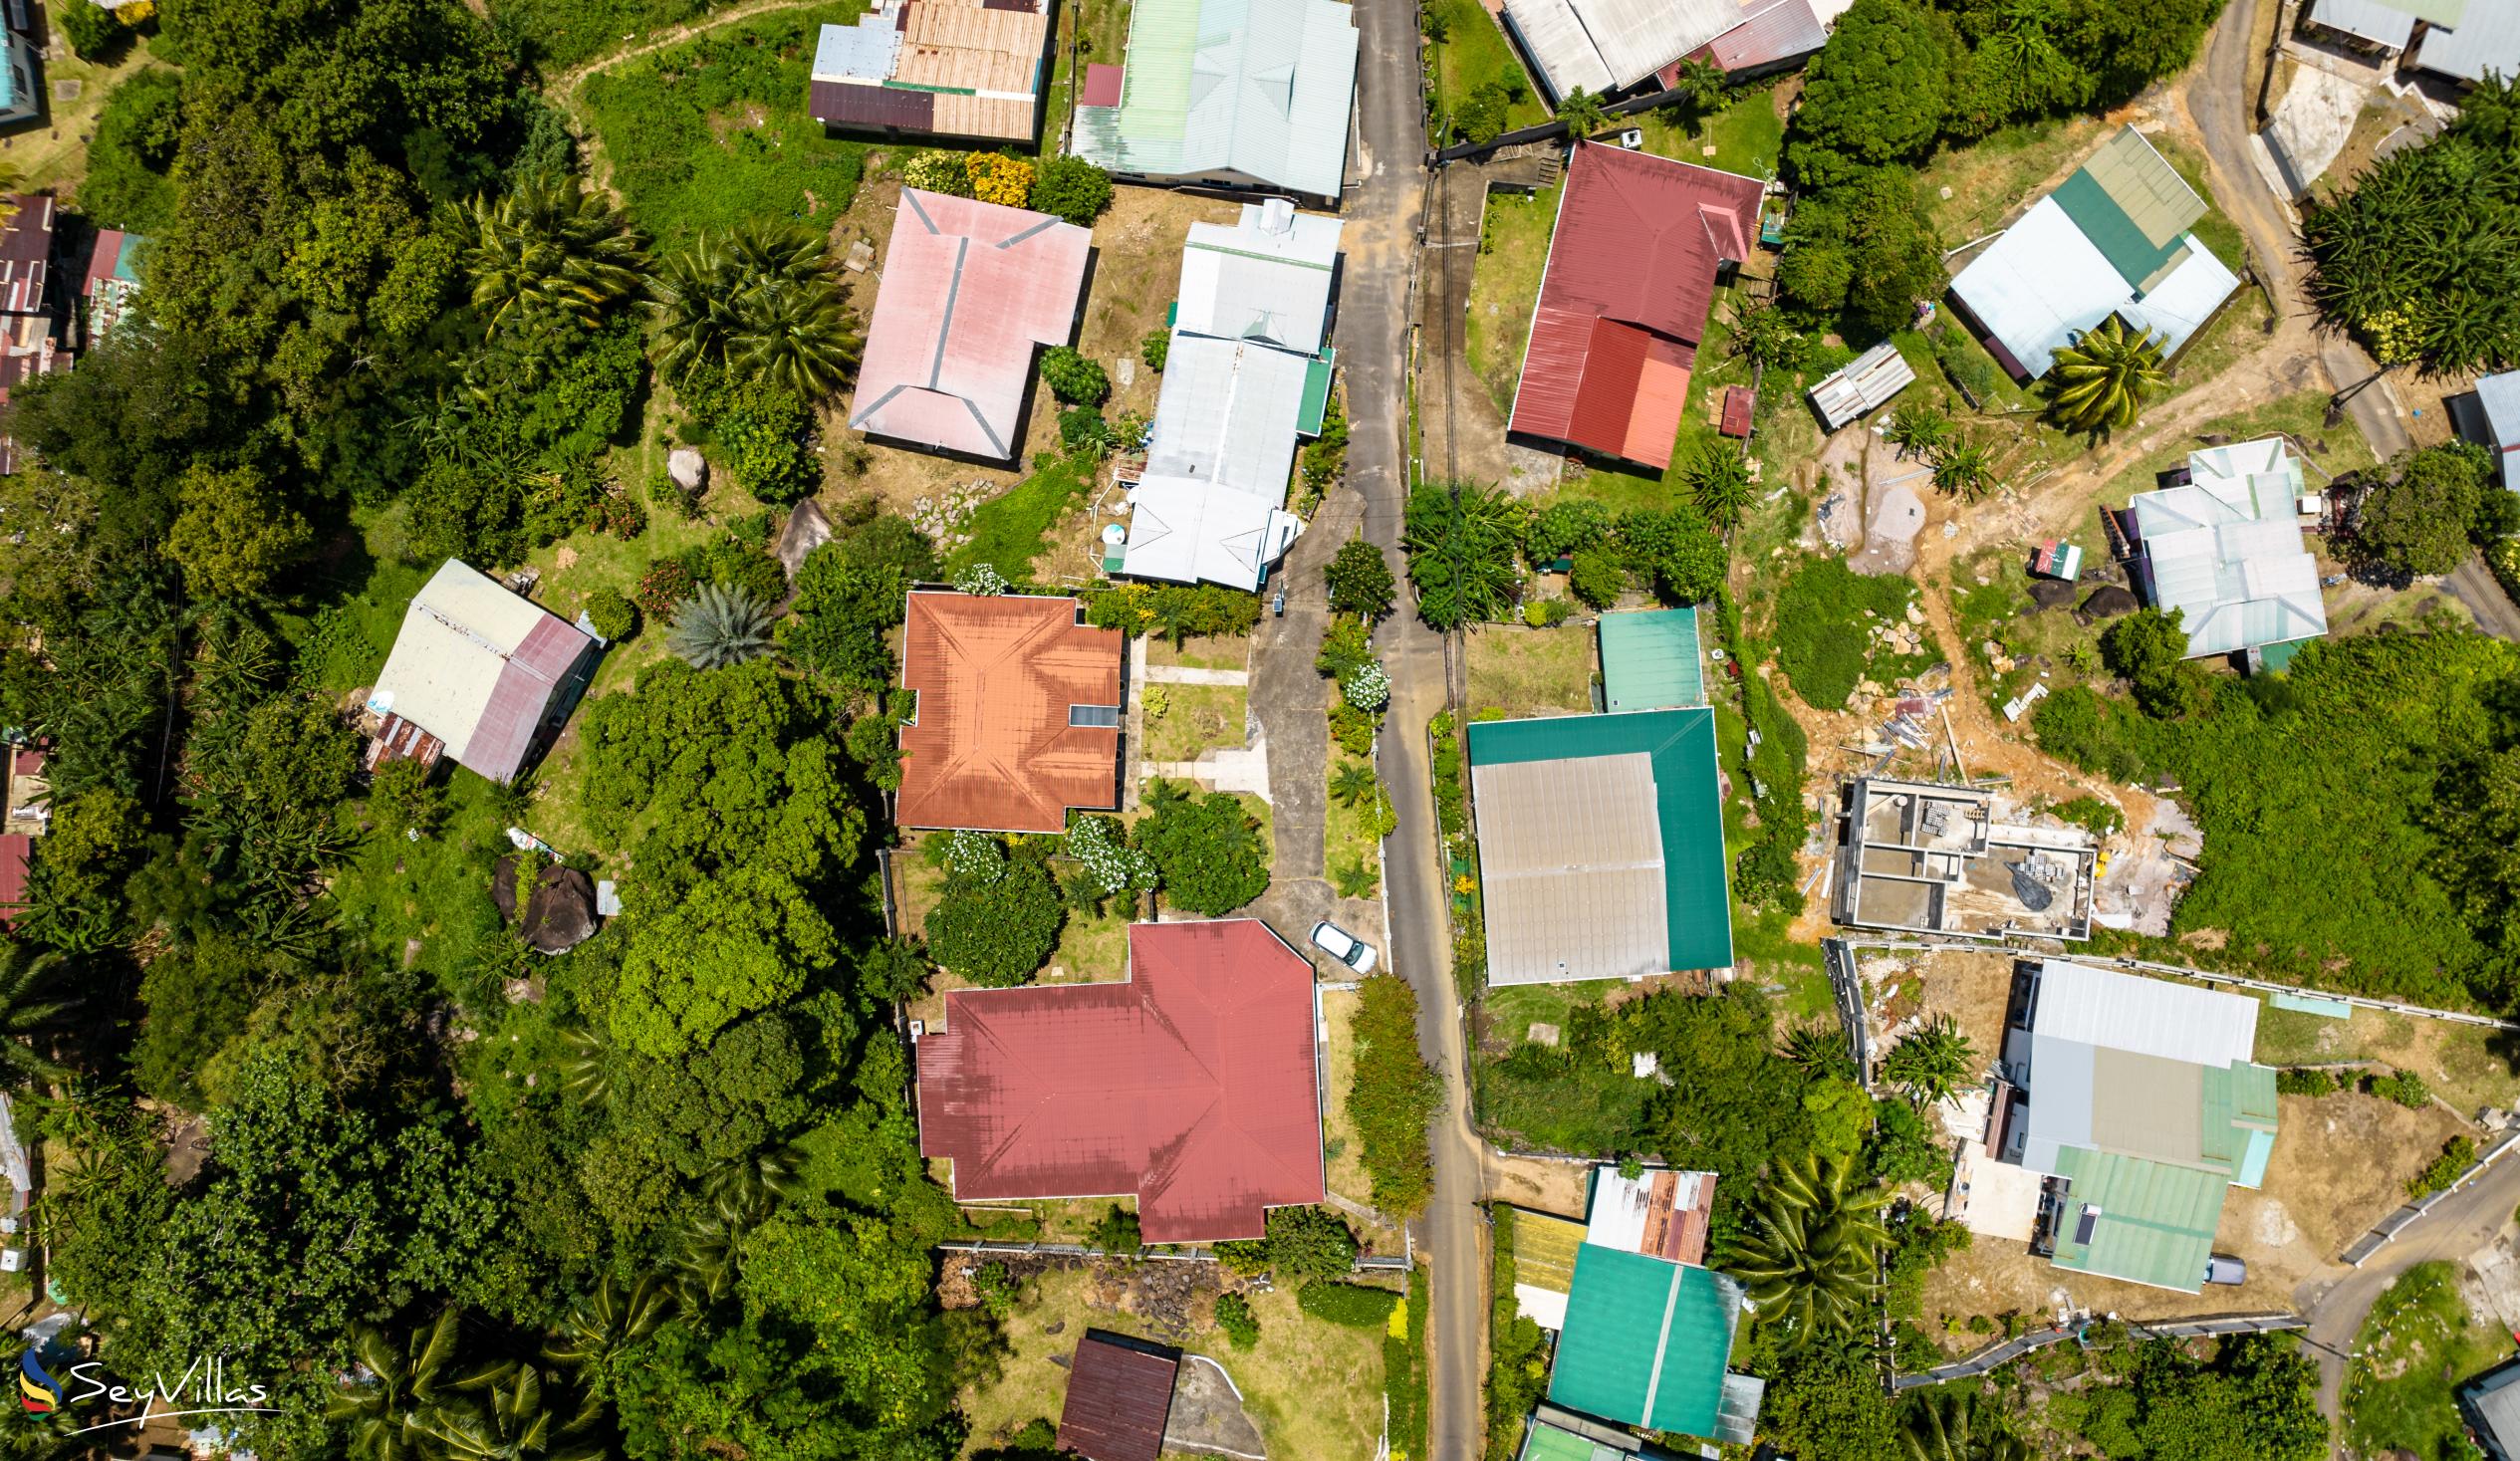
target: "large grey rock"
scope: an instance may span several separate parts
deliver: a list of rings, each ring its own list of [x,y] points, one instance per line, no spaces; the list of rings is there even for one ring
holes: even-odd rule
[[[678,489],[687,495],[695,496],[706,489],[708,477],[708,468],[705,459],[696,448],[681,447],[673,450],[668,456],[667,469],[668,477]]]
[[[504,919],[513,924],[527,945],[550,956],[561,953],[590,937],[598,926],[595,885],[587,873],[556,863],[543,864],[519,908],[516,855],[499,858],[494,865],[491,894]]]

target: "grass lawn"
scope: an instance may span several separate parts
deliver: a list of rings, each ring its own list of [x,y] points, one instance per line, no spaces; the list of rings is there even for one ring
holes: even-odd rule
[[[420,967],[439,975],[468,974],[503,965],[505,929],[489,892],[493,862],[513,850],[503,834],[508,820],[497,810],[497,788],[480,776],[454,766],[446,775],[446,814],[438,833],[415,841],[371,834],[333,878],[331,889],[344,935],[388,967]],[[565,854],[589,850],[554,842]]]
[[[1549,630],[1498,624],[1478,624],[1469,630],[1467,709],[1472,713],[1501,708],[1512,719],[1551,713],[1589,713],[1594,709],[1592,687],[1596,671],[1594,627],[1587,623],[1572,620]]]
[[[861,0],[838,0],[832,4],[774,13],[718,30],[588,78],[578,96],[611,176],[635,224],[668,247],[700,231],[754,219],[787,218],[824,227],[853,200],[870,147],[866,142],[831,138],[805,111],[814,46],[821,24],[852,22],[865,8]]]
[[[955,572],[979,564],[991,565],[1011,583],[1032,583],[1034,562],[1049,549],[1051,531],[1080,502],[1092,485],[1096,468],[1094,463],[1060,456],[1038,464],[1033,475],[975,509],[968,523],[970,540],[952,553],[948,569]]]
[[[1644,131],[1644,150],[1658,155],[1752,177],[1770,177],[1779,165],[1785,124],[1771,88],[1762,86],[1741,93],[1694,128],[1686,128],[1664,108],[1625,120]],[[1709,145],[1715,149],[1711,156],[1704,151]]]
[[[525,58],[549,72],[565,70],[637,42],[654,31],[692,22],[718,7],[710,0],[490,0],[488,15],[502,34],[518,37]]]
[[[150,64],[157,37],[142,37],[106,63],[79,61],[56,27],[50,57],[41,66],[46,125],[14,131],[0,157],[16,176],[20,190],[56,189],[72,193],[88,171],[88,145],[108,97],[119,84]],[[61,95],[67,87],[77,93],[66,101]]]
[[[1107,902],[1103,914],[1089,917],[1070,908],[1059,942],[1051,956],[1050,965],[1034,982],[1048,983],[1121,981],[1127,975],[1127,932],[1134,906],[1126,898]],[[1064,863],[1053,866],[1071,870],[1078,864]]]
[[[1355,1042],[1353,1025],[1361,1000],[1355,991],[1325,990],[1318,996],[1326,1034],[1328,1110],[1325,1119],[1324,1135],[1328,1166],[1328,1190],[1334,1194],[1370,1207],[1372,1200],[1371,1180],[1362,1162],[1362,1144],[1347,1105],[1355,1069]]]
[[[2242,358],[2262,347],[2273,324],[2273,314],[2260,287],[2245,283],[2175,357],[2169,367],[2174,390],[2216,377]]]
[[[1478,256],[1471,285],[1464,340],[1465,358],[1502,413],[1510,409],[1551,241],[1562,183],[1525,195],[1507,190],[1488,193]]]
[[[1655,1083],[1631,1077],[1626,1071],[1595,1067],[1551,1071],[1542,1079],[1513,1074],[1503,1062],[1483,1055],[1475,1059],[1474,1101],[1478,1123],[1504,1145],[1594,1156],[1613,1156],[1632,1148],[1643,1126],[1643,1111]],[[1579,1005],[1599,1004],[1621,981],[1597,981],[1579,984],[1514,986],[1486,990],[1481,1002],[1491,1041],[1503,1043],[1508,1054],[1528,1043],[1528,1027],[1535,1022],[1559,1025],[1563,1042],[1570,1012]]]
[[[1328,799],[1325,844],[1325,865],[1335,884],[1346,890],[1341,878],[1342,869],[1357,869],[1356,896],[1372,896],[1380,883],[1380,838],[1374,802],[1362,801],[1352,808],[1334,797]],[[1339,749],[1334,742],[1329,773],[1334,780],[1343,766],[1371,764]],[[1387,803],[1387,788],[1382,795]]]
[[[1318,1461],[1372,1461],[1383,1425],[1383,1330],[1334,1326],[1301,1314],[1292,1284],[1247,1296],[1262,1332],[1253,1349],[1234,1349],[1211,1322],[1213,1296],[1196,1299],[1189,1347],[1222,1363],[1272,1454]],[[1008,1346],[995,1382],[966,1387],[960,1405],[971,1423],[972,1449],[986,1449],[996,1437],[1040,1417],[1060,1415],[1067,1387],[1067,1362],[1089,1327],[1162,1340],[1162,1332],[1135,1316],[1097,1302],[1098,1274],[1084,1270],[1048,1272],[1026,1283],[1022,1304],[1002,1328]]]
[[[2374,466],[2376,458],[2360,431],[2347,421],[2332,429],[2323,424],[2328,394],[2312,389],[2199,425],[2194,432],[2166,443],[2114,478],[2100,493],[2100,504],[2123,508],[2135,493],[2152,488],[2157,472],[2185,461],[2200,438],[2220,432],[2236,443],[2278,432],[2290,435],[2297,449],[2307,448],[2305,482],[2312,491],[2325,489],[2331,477]]]
[[[2454,1399],[2456,1387],[2512,1355],[2515,1346],[2502,1331],[2472,1319],[2459,1291],[2457,1266],[2435,1261],[2408,1270],[2375,1305],[2358,1339],[2357,1349],[2364,1357],[2353,1362],[2345,1385],[2344,1414],[2347,1443],[2360,1455],[2402,1453],[2427,1458],[2473,1455],[2465,1440],[2462,1417]]]
[[[1151,666],[1173,666],[1196,669],[1245,670],[1249,665],[1251,642],[1249,635],[1188,637],[1177,648],[1166,636],[1156,634],[1147,636],[1147,663]]]
[[[1444,42],[1426,46],[1430,69],[1429,91],[1441,115],[1429,120],[1430,135],[1437,146],[1456,140],[1449,133],[1447,116],[1479,88],[1492,83],[1520,96],[1506,111],[1505,131],[1544,122],[1550,115],[1497,20],[1476,0],[1425,0],[1422,13],[1443,26]]]
[[[2471,1114],[2485,1105],[2508,1105],[2520,1079],[2507,1053],[2497,1049],[2498,1034],[2488,1029],[2357,1008],[2345,1021],[2267,1006],[2260,1011],[2255,1059],[2270,1065],[2298,1065],[2362,1059],[2378,1060],[2417,1074],[2453,1107]]]
[[[1918,199],[1941,232],[1945,247],[1954,247],[2003,227],[2009,218],[2035,200],[2055,177],[2060,177],[2101,141],[2107,127],[2089,116],[2039,121],[2004,127],[1969,145],[1943,147],[1914,175]]]
[[[1141,688],[1145,726],[1141,759],[1159,762],[1188,762],[1208,748],[1240,748],[1247,740],[1248,695],[1245,687],[1177,684],[1149,685]],[[1156,709],[1158,691],[1162,710]]]

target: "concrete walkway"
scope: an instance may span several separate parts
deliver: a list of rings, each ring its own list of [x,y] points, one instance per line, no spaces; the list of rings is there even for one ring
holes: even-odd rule
[[[1139,762],[1139,779],[1156,778],[1197,781],[1212,791],[1252,794],[1275,808],[1266,731],[1256,733],[1246,747],[1210,749],[1191,762]]]
[[[1212,669],[1181,666],[1160,666],[1148,665],[1140,672],[1145,682],[1239,687],[1249,684],[1250,674],[1244,670]]]

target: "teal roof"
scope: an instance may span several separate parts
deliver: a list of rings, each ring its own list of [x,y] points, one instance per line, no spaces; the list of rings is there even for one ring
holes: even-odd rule
[[[1309,362],[1297,426],[1301,435],[1317,437],[1321,432],[1331,391],[1335,362],[1335,351],[1326,350],[1323,357]]]
[[[2070,1146],[2059,1153],[2056,1174],[2070,1183],[2060,1220],[2053,1260],[2058,1267],[2190,1293],[2199,1291],[2229,1185],[2223,1173]],[[2098,1208],[2088,1241],[2076,1241],[2087,1208]]]
[[[1681,609],[1606,613],[1598,620],[1607,709],[1615,712],[1699,706],[1705,703],[1696,609]]]
[[[0,110],[14,109],[18,104],[15,89],[12,48],[18,43],[17,38],[4,26],[0,26]]]
[[[2270,1001],[2274,1008],[2338,1019],[2349,1019],[2353,1010],[2352,1003],[2343,999],[2285,992],[2273,994]]]
[[[1625,1454],[1547,1422],[1534,1419],[1519,1461],[1629,1461]]]
[[[1579,1250],[1566,1319],[1551,1377],[1549,1397],[1558,1404],[1609,1420],[1697,1436],[1717,1437],[1726,1370],[1743,1294],[1738,1283],[1704,1268],[1588,1244]]]
[[[1724,968],[1734,962],[1713,712],[1706,707],[1470,723],[1466,733],[1471,767],[1644,753],[1651,766],[1661,847],[1667,968],[1673,971]],[[1490,969],[1494,982],[1514,982],[1513,971]]]
[[[2140,286],[2181,255],[2189,245],[2182,234],[2165,246],[2153,246],[2131,216],[2110,195],[2088,170],[2077,170],[2051,196],[2124,279]]]

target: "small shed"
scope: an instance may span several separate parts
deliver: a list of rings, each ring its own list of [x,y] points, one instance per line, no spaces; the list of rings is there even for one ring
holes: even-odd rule
[[[1100,1330],[1090,1330],[1076,1347],[1056,1445],[1093,1461],[1156,1461],[1161,1448],[1179,1362],[1178,1349]]]
[[[1826,429],[1832,431],[1877,409],[1915,379],[1914,371],[1891,342],[1884,341],[1814,385],[1808,394]]]
[[[1705,704],[1698,621],[1693,606],[1668,609],[1604,613],[1598,627],[1603,668],[1605,708],[1611,712],[1688,707]]]
[[[1719,430],[1725,437],[1746,438],[1751,434],[1755,402],[1755,392],[1749,387],[1734,385],[1726,388],[1723,398]]]
[[[2033,549],[2029,572],[2043,577],[2071,582],[2079,578],[2083,555],[2081,546],[2062,540],[2046,540]]]

